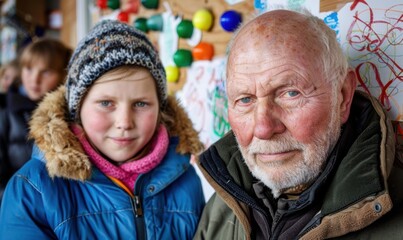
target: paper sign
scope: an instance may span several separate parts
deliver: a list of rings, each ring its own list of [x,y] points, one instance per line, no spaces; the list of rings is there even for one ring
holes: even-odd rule
[[[188,70],[186,82],[181,90],[177,92],[177,97],[184,107],[192,121],[194,127],[199,133],[201,140],[207,148],[209,146],[220,138],[230,129],[227,114],[227,99],[225,94],[223,76],[225,68],[225,58],[218,58],[211,61],[195,61]]]
[[[403,117],[403,55],[403,5],[401,0],[390,0],[386,1],[370,0],[359,0],[345,5],[339,12],[340,29],[341,43],[351,65],[355,70],[358,77],[358,88],[377,97],[388,113],[393,120],[402,121]]]

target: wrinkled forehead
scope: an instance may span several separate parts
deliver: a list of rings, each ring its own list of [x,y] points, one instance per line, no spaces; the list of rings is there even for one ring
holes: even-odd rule
[[[256,79],[266,76],[279,74],[286,71],[295,73],[300,75],[307,79],[313,79],[313,76],[318,76],[323,73],[323,63],[322,58],[323,52],[323,48],[322,44],[315,33],[315,29],[300,26],[309,24],[309,19],[304,15],[297,13],[287,14],[277,14],[264,16],[260,16],[243,27],[235,38],[229,53],[226,72],[226,86],[230,85],[234,80],[245,78]]]

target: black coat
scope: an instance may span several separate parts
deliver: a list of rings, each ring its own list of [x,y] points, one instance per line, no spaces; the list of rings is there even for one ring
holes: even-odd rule
[[[14,87],[15,88],[10,88],[6,96],[5,108],[0,108],[0,199],[7,183],[10,178],[30,157],[32,150],[32,141],[27,141],[28,129],[28,123],[32,113],[38,104],[32,101],[27,97],[19,93],[18,88]]]
[[[6,107],[6,93],[0,93],[0,109],[2,109]]]

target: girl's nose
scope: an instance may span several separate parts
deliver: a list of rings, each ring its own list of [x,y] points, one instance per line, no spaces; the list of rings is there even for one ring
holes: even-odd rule
[[[135,124],[134,123],[134,119],[131,110],[126,108],[118,111],[118,113],[116,117],[116,127],[119,129],[128,130],[134,128]]]

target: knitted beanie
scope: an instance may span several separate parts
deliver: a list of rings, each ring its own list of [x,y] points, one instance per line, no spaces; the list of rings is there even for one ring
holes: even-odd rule
[[[108,71],[124,65],[131,65],[144,67],[149,70],[156,83],[158,96],[162,108],[166,105],[167,97],[167,88],[165,71],[157,53],[148,39],[145,34],[126,24],[115,20],[103,20],[94,26],[86,36],[85,38],[80,41],[71,58],[69,64],[66,85],[66,99],[68,106],[70,120],[74,121],[78,120],[81,102],[83,97],[94,82],[96,80]]]

